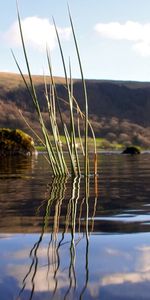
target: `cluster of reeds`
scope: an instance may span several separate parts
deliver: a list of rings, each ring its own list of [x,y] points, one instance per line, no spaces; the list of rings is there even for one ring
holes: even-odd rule
[[[97,174],[97,163],[96,142],[94,132],[88,117],[88,104],[86,84],[83,74],[82,66],[77,41],[71,16],[69,9],[69,18],[78,61],[81,75],[81,80],[83,88],[84,101],[85,105],[84,114],[81,110],[78,103],[73,94],[73,81],[71,71],[71,64],[69,64],[69,77],[68,75],[63,51],[57,27],[54,20],[53,20],[61,57],[65,79],[65,85],[67,92],[67,99],[63,99],[68,105],[68,109],[70,113],[70,124],[68,129],[63,119],[60,104],[61,99],[57,96],[57,91],[52,69],[50,54],[48,48],[46,51],[49,70],[49,84],[44,75],[45,91],[45,96],[47,104],[47,110],[48,110],[51,133],[47,130],[39,103],[39,101],[34,84],[26,49],[25,44],[19,11],[17,9],[18,15],[18,20],[23,50],[28,73],[29,80],[26,79],[13,53],[14,58],[21,75],[34,104],[37,113],[43,136],[42,142],[46,149],[48,155],[47,157],[52,169],[54,176],[66,176],[70,174],[77,176],[83,175],[87,177],[90,173],[89,165],[88,136],[89,127],[92,132],[94,144],[94,174]],[[64,152],[61,141],[57,119],[58,115],[59,115],[65,138],[67,147],[67,151],[69,155],[71,168],[68,168],[64,154]],[[79,137],[82,156],[82,160],[84,160],[84,170],[82,173],[79,157],[79,153],[76,140],[76,134]],[[81,137],[80,123],[80,119],[84,119],[84,137]],[[78,128],[76,133],[75,126],[75,112],[78,119]]]

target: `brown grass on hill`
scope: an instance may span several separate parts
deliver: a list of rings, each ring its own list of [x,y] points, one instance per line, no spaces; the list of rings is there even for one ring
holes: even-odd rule
[[[146,147],[150,147],[150,83],[130,82],[126,82],[98,80],[88,80],[87,85],[90,119],[97,137],[105,138],[110,142],[115,142],[127,144],[134,143]],[[34,107],[20,75],[20,74],[0,72],[0,127],[4,127],[19,128],[25,130],[30,134],[31,132],[19,114],[19,110],[20,108],[27,120],[38,133],[40,132],[38,121],[35,114]],[[43,112],[46,123],[48,125],[48,115],[45,110],[46,104],[44,97],[44,83],[43,76],[34,75],[33,78],[40,101],[40,105]],[[58,94],[60,97],[66,100],[67,96],[66,90],[64,87],[64,78],[59,77],[55,77]],[[83,106],[82,91],[82,86],[81,81],[76,79],[74,82],[74,93],[81,107]],[[61,109],[62,107],[64,121],[68,124],[69,117],[67,105],[60,101]],[[49,77],[47,77],[47,82],[49,81]]]

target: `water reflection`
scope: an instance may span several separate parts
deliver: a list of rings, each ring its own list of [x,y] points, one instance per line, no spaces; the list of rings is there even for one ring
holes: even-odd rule
[[[150,188],[149,184],[150,176],[150,161],[149,154],[131,158],[119,155],[100,155],[100,174],[96,181],[93,176],[85,183],[83,178],[65,179],[52,178],[45,160],[40,155],[37,160],[32,160],[0,162],[0,270],[4,270],[0,274],[0,299],[5,300],[16,299],[20,300],[55,299],[109,299],[114,300],[149,299],[150,267],[149,261],[150,245],[150,200],[149,196]]]
[[[62,276],[63,278],[65,291],[61,292],[61,299],[71,299],[76,292],[79,286],[77,273],[76,269],[77,259],[76,251],[80,242],[85,243],[85,265],[82,273],[85,278],[79,295],[79,299],[82,299],[87,287],[89,276],[88,255],[89,257],[89,237],[90,233],[89,230],[94,228],[94,215],[96,211],[97,191],[97,177],[95,177],[95,193],[96,193],[94,205],[94,209],[92,215],[92,226],[89,228],[89,178],[83,179],[85,187],[84,192],[84,197],[80,199],[81,178],[74,178],[70,184],[70,193],[71,195],[67,202],[66,209],[66,216],[63,211],[64,221],[61,220],[61,215],[62,203],[66,198],[67,178],[54,178],[49,187],[49,197],[46,204],[46,200],[38,209],[37,211],[40,215],[40,210],[45,206],[45,213],[44,215],[41,233],[38,239],[34,244],[29,253],[30,262],[29,267],[22,281],[22,287],[19,292],[17,299],[22,299],[24,292],[30,288],[31,292],[28,296],[29,300],[33,298],[34,293],[37,289],[37,283],[40,277],[40,268],[44,270],[46,282],[47,282],[47,290],[52,292],[52,299],[57,299],[62,285]],[[40,267],[40,256],[39,255],[42,245],[45,233],[46,233],[47,243],[46,256],[47,254],[47,263]],[[63,258],[61,257],[62,249],[66,244],[68,253],[67,262],[63,262]],[[60,220],[63,226],[61,235],[59,234],[60,230],[59,226],[60,224]],[[48,235],[50,223],[53,224],[52,229]],[[84,205],[86,212],[82,217],[82,211]],[[83,232],[81,232],[81,222],[85,228]],[[77,206],[79,206],[79,216],[77,216]],[[67,240],[70,233],[70,239],[66,241],[66,234],[67,236]],[[75,228],[78,223],[78,230]]]
[[[35,156],[33,160],[33,158],[29,156],[30,157],[14,156],[13,159],[10,155],[10,157],[4,157],[1,159],[0,160],[0,179],[6,180],[5,179],[21,178],[25,178],[29,176],[29,174],[32,174],[32,171],[34,168],[37,161]]]

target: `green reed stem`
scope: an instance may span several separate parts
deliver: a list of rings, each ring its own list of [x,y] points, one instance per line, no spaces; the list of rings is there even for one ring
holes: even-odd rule
[[[76,177],[77,173],[76,172],[76,167],[73,155],[72,154],[70,144],[71,144],[70,139],[69,133],[67,128],[65,123],[64,125],[64,130],[67,144],[68,150],[68,151],[70,158],[72,166],[72,171],[74,176]]]
[[[45,97],[47,102],[47,106],[49,115],[49,120],[53,139],[51,140],[47,129],[44,121],[38,98],[33,81],[33,77],[31,73],[30,66],[25,45],[19,10],[17,4],[17,13],[20,33],[23,51],[27,69],[28,73],[28,79],[24,76],[13,52],[12,53],[15,61],[26,87],[30,95],[37,113],[39,122],[43,136],[43,140],[45,140],[41,142],[45,145],[47,152],[48,160],[51,165],[54,176],[65,176],[69,174],[69,171],[64,157],[64,153],[62,148],[57,119],[57,113],[59,113],[63,128],[66,140],[67,147],[72,169],[71,173],[75,176],[80,176],[81,174],[79,158],[77,147],[75,129],[75,122],[74,107],[73,102],[75,102],[73,94],[73,81],[71,71],[71,65],[69,62],[70,82],[68,79],[66,66],[64,56],[60,39],[59,35],[54,19],[53,20],[54,25],[59,48],[64,72],[67,91],[68,97],[68,101],[70,116],[70,131],[68,132],[66,125],[63,121],[62,115],[57,95],[57,93],[52,70],[50,55],[47,48],[46,51],[49,70],[50,76],[49,92],[47,85],[45,77],[44,76],[45,88]],[[76,103],[78,118],[78,125],[77,129],[80,140],[82,151],[84,158],[84,175],[86,178],[89,174],[88,144],[88,126],[90,126],[93,136],[95,153],[94,159],[95,175],[97,172],[97,163],[96,142],[94,132],[92,128],[88,119],[88,103],[86,85],[83,73],[80,55],[72,19],[69,8],[68,7],[69,18],[71,26],[73,38],[74,42],[79,65],[80,69],[85,105],[85,114],[82,113],[76,101]],[[85,139],[84,151],[83,147],[80,130],[79,115],[79,111],[82,118],[83,115],[85,119],[84,132],[84,141]],[[29,126],[36,136],[41,140],[32,128]]]
[[[21,75],[28,90],[31,96],[37,112],[42,131],[45,141],[46,148],[48,153],[49,159],[51,163],[54,174],[55,175],[62,175],[61,167],[60,166],[54,151],[50,140],[48,134],[47,130],[44,123],[40,108],[34,85],[33,82],[29,64],[23,36],[23,32],[22,30],[20,17],[18,9],[18,7],[17,6],[17,10],[19,26],[21,38],[23,49],[24,55],[29,77],[30,87],[29,86],[22,72],[21,71]],[[21,70],[18,63],[15,58],[15,60],[19,69],[20,72]]]
[[[47,151],[49,159],[49,161],[51,165],[54,175],[58,175],[59,173],[55,165],[56,165],[53,155],[53,151],[51,143],[49,143],[49,139],[47,131],[44,124],[40,109],[38,103],[38,102],[35,91],[34,86],[33,87],[33,91],[32,88],[33,83],[30,82],[31,86],[31,88],[30,88],[28,83],[25,77],[22,72],[14,54],[12,50],[12,54],[13,56],[20,73],[23,80],[31,98],[32,99],[39,118],[39,122],[41,126],[42,131],[45,142],[44,144],[45,144]],[[20,30],[22,30],[21,27]],[[30,70],[29,71],[30,73]],[[31,73],[30,74],[31,76]]]
[[[65,174],[67,175],[69,172],[67,166],[67,165],[64,158],[64,154],[62,150],[61,141],[58,127],[57,123],[56,114],[56,105],[54,104],[57,104],[59,113],[60,115],[61,121],[64,128],[63,119],[62,121],[61,111],[57,100],[57,96],[55,84],[53,76],[51,63],[50,54],[48,51],[48,49],[46,49],[47,51],[47,58],[50,75],[51,82],[52,96],[52,104],[53,118],[56,130],[56,142],[55,142],[57,149],[58,154],[60,158],[62,167]],[[48,107],[50,107],[50,103],[48,100]]]
[[[55,102],[53,90],[53,85],[52,88],[52,95],[51,99],[50,99],[48,94],[46,82],[45,83],[45,96],[47,101],[47,105],[49,114],[49,118],[51,126],[53,137],[55,148],[56,154],[56,158],[59,163],[61,175],[66,174],[66,167],[64,164],[63,154],[61,149],[59,133],[57,125],[56,116],[55,106]]]
[[[71,70],[71,63],[69,63],[70,77],[70,87],[71,85],[70,92],[71,95],[70,99],[70,103],[71,119],[71,147],[73,148],[72,150],[72,154],[75,155],[76,162],[77,166],[77,172],[79,177],[81,173],[80,169],[79,156],[78,158],[77,146],[75,134],[75,128],[74,119],[73,102],[73,82]]]
[[[83,88],[85,104],[85,155],[84,166],[84,170],[85,176],[88,176],[88,104],[87,93],[85,81],[83,74],[83,71],[80,57],[79,50],[76,37],[74,28],[72,19],[69,8],[68,6],[68,10],[70,22],[72,30],[75,46],[78,60],[80,69],[81,76]]]
[[[73,114],[72,101],[72,97],[69,84],[67,73],[65,61],[63,52],[61,44],[60,39],[57,28],[55,22],[54,18],[53,20],[55,29],[58,43],[61,56],[64,72],[66,84],[67,88],[69,104],[70,112],[70,128],[72,139],[74,149],[75,153],[76,167],[77,168],[76,175],[80,176],[79,160],[76,149],[76,143],[75,132],[74,119]],[[71,156],[73,156],[71,161],[74,160],[74,154]]]

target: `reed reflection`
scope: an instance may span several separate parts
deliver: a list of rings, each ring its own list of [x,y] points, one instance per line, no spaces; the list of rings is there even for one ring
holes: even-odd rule
[[[95,176],[95,199],[94,204],[90,205],[90,217],[89,212],[90,178],[85,179],[76,177],[73,180],[65,178],[54,178],[48,188],[47,194],[49,194],[48,201],[44,199],[42,204],[37,210],[37,214],[44,210],[44,214],[41,229],[41,233],[38,239],[31,249],[29,254],[30,262],[28,269],[22,281],[22,288],[21,288],[17,299],[20,299],[26,291],[30,292],[27,299],[31,300],[37,291],[37,284],[40,273],[44,271],[45,275],[45,279],[47,286],[47,292],[52,299],[57,299],[58,294],[61,295],[61,299],[67,299],[74,295],[78,295],[78,299],[82,299],[87,287],[89,278],[89,252],[90,234],[94,227],[94,216],[96,211],[97,197],[96,183],[97,179]],[[46,247],[46,259],[44,263],[41,261],[40,250]],[[79,275],[78,266],[82,260],[83,270]],[[80,277],[82,273],[82,280]],[[68,192],[70,188],[70,194]]]

